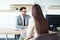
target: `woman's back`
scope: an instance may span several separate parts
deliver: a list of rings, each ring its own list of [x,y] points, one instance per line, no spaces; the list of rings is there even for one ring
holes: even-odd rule
[[[38,36],[35,40],[60,40],[60,34],[58,33],[54,33],[52,34],[43,34]]]

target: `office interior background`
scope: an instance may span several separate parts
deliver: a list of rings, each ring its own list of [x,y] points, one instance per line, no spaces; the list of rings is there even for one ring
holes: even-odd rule
[[[31,9],[33,4],[39,4],[41,7],[43,11],[44,16],[46,19],[46,14],[51,14],[60,15],[60,0],[0,0],[0,30],[5,30],[12,29],[16,29],[16,18],[20,13],[19,8],[23,6],[25,6],[27,9],[27,14],[31,16]],[[6,35],[4,34],[0,34],[0,38],[6,38]],[[14,34],[10,34],[9,33],[8,38],[14,38]]]

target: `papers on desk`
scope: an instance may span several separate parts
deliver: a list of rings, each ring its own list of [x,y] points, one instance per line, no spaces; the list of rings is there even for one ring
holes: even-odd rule
[[[17,26],[19,27],[15,29],[18,30],[27,30],[28,26],[23,26],[25,27],[21,26]],[[20,29],[20,27],[21,27],[21,28]]]

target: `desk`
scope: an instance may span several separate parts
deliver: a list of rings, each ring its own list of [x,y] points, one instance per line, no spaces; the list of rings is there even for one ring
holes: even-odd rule
[[[11,30],[0,30],[0,34],[18,34],[25,33],[27,31],[25,30],[15,30],[9,29]]]
[[[59,33],[57,32],[49,31],[49,34],[54,33]]]
[[[8,34],[16,34],[14,35],[19,34],[26,33],[26,30],[22,30],[10,29],[2,29],[4,30],[0,30],[0,34],[6,34],[6,39],[4,40],[8,40]]]
[[[27,30],[20,30],[16,29],[18,30],[14,29],[3,29],[5,30],[0,30],[0,34],[6,34],[6,40],[8,40],[7,37],[8,39],[8,34],[16,34],[14,35],[19,34],[26,33]],[[58,32],[49,31],[49,33],[56,33]]]

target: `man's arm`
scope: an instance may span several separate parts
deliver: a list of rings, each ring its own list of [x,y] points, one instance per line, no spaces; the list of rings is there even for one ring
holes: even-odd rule
[[[17,16],[17,22],[15,23],[17,23],[16,27],[21,29],[25,29],[25,28],[22,24],[22,22],[19,18],[21,17]]]
[[[25,26],[17,25],[17,28],[21,29],[25,29]]]

